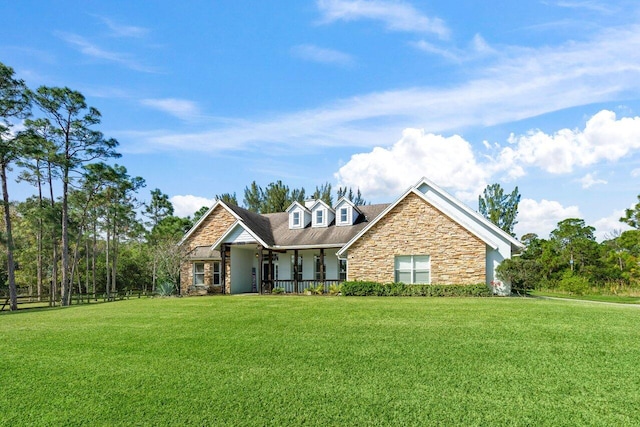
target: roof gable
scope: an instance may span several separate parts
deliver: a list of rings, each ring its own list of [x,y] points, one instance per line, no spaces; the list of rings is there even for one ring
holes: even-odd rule
[[[507,243],[512,247],[522,249],[524,245],[471,209],[454,197],[425,178],[422,178],[417,184],[411,187],[396,200],[338,251],[337,256],[344,255],[350,246],[362,236],[410,194],[415,194],[426,202],[431,204],[443,213],[489,246],[495,249],[503,242]]]

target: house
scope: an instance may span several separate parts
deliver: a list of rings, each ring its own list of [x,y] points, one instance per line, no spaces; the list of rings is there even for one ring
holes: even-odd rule
[[[283,213],[259,214],[218,200],[186,234],[180,243],[187,255],[181,266],[181,294],[212,292],[230,293],[268,292],[278,287],[289,293],[300,293],[309,287],[321,284],[326,288],[346,280],[365,280],[383,282],[403,282],[409,284],[501,284],[494,291],[508,294],[510,287],[495,280],[495,268],[504,260],[523,249],[522,244],[429,180],[424,177],[391,204],[356,206],[343,197],[333,207],[320,200],[309,200],[304,203],[294,202]]]

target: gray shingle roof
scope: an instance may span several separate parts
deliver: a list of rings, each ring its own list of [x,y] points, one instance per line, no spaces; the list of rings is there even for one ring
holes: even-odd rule
[[[303,229],[289,229],[288,212],[265,214],[259,214],[231,204],[226,204],[244,223],[250,230],[271,247],[283,247],[332,246],[339,247],[345,244],[365,227],[371,221],[387,208],[390,204],[382,204],[358,206],[360,214],[356,223],[351,226],[336,226],[335,221],[327,227],[315,227],[308,226]]]

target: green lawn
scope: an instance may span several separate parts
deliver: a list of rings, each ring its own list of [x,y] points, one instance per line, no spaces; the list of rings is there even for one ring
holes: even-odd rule
[[[524,298],[395,298],[246,296],[130,300],[60,309],[0,314],[0,425],[357,425],[640,425],[638,398],[640,381],[640,308]]]

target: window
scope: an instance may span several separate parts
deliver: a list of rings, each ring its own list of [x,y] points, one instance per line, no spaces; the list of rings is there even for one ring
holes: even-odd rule
[[[298,256],[297,273],[297,280],[302,282],[303,278],[303,260],[302,256]],[[295,257],[293,254],[291,257],[291,276],[292,280],[296,280],[295,273]]]
[[[342,281],[346,281],[347,279],[347,260],[345,259],[339,259],[339,280]]]
[[[204,263],[194,263],[193,276],[193,284],[196,285],[204,285]]]
[[[323,275],[323,271],[326,271],[326,265],[321,264],[321,257],[317,255],[314,257],[315,269],[315,280],[324,280]]]
[[[348,219],[348,210],[346,207],[340,209],[340,222],[343,223],[347,223]]]
[[[212,284],[217,286],[222,284],[221,283],[221,265],[219,261],[214,261],[212,267],[213,271],[212,272]]]
[[[323,223],[323,210],[317,210],[316,213],[316,224],[318,225]]]
[[[296,211],[297,212],[293,212],[292,223],[293,226],[299,226],[300,224],[300,212]]]
[[[408,256],[395,256],[395,281],[407,284],[430,284],[430,256],[426,255],[410,255]]]

